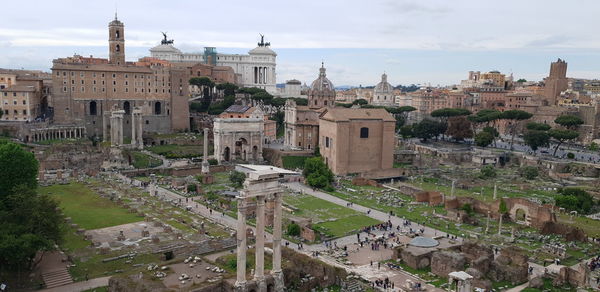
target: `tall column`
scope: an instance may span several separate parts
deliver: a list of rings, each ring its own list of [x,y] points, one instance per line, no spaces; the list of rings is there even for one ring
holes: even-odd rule
[[[204,128],[203,131],[203,154],[202,169],[202,173],[206,173],[205,174],[210,172],[210,169],[208,159],[208,128]]]
[[[246,212],[247,206],[244,198],[245,196],[243,192],[241,197],[238,197],[238,207],[237,220],[237,276],[235,284],[235,292],[246,292],[246,252],[247,248],[246,237]]]
[[[138,136],[137,139],[138,145],[138,149],[142,150],[144,145],[143,136],[143,118],[141,109],[138,109],[138,111],[136,114],[137,118],[136,123],[137,121],[137,126],[138,128],[136,132]]]
[[[132,126],[131,135],[131,145],[135,148],[137,145],[136,124],[136,120],[135,109],[131,111],[131,128]]]
[[[284,291],[284,284],[283,275],[281,267],[281,249],[282,227],[282,193],[275,193],[274,196],[274,208],[273,231],[273,257],[272,272],[275,284],[274,291]]]
[[[257,196],[256,199],[256,233],[255,256],[255,269],[254,280],[258,283],[258,292],[266,292],[266,283],[264,275],[264,244],[265,230],[264,232],[265,224],[265,196]]]

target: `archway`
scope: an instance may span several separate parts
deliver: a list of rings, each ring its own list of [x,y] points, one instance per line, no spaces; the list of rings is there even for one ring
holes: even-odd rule
[[[224,160],[226,161],[230,161],[230,149],[229,147],[225,147],[223,154]]]
[[[274,285],[272,284],[268,284],[267,287],[267,292],[274,292]]]
[[[255,146],[253,146],[252,151],[252,159],[255,161],[259,160],[258,159],[258,148],[255,144]]]
[[[90,115],[97,115],[97,105],[96,101],[91,101],[89,105],[89,111]]]
[[[243,153],[243,155],[242,160],[246,160],[246,152],[245,148],[247,147],[248,143],[246,139],[244,138],[240,138],[239,140],[235,142],[235,148],[234,153],[237,157],[241,157]]]
[[[527,216],[526,212],[522,209],[521,210],[520,208],[515,211],[515,221],[518,222],[526,222]]]
[[[156,115],[160,115],[161,113],[161,103],[159,102],[155,102],[154,107],[154,114]]]

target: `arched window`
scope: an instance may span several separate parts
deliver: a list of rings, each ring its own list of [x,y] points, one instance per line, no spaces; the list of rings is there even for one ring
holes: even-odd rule
[[[123,108],[125,112],[125,114],[131,114],[131,108],[130,103],[129,101],[125,101],[123,105]]]
[[[115,35],[118,40],[120,37],[120,31],[118,30],[117,29]]]
[[[362,127],[360,130],[360,138],[368,138],[369,134],[369,129],[366,127]]]
[[[92,101],[91,103],[90,101],[89,107],[89,111],[90,115],[97,115],[97,105],[96,101]]]
[[[118,43],[115,48],[116,53],[117,52],[120,52],[120,46]]]
[[[160,115],[161,113],[161,104],[160,102],[156,102],[154,106],[154,114],[156,115]]]

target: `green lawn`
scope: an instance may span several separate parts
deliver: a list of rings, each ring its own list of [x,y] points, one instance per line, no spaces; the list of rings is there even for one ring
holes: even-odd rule
[[[298,209],[294,214],[295,216],[311,218],[313,223],[313,229],[318,230],[332,237],[339,237],[354,233],[363,227],[381,223],[361,213],[345,207],[308,195],[287,195],[283,197],[286,204]]]
[[[147,168],[153,168],[161,165],[162,161],[159,159],[155,158],[151,156],[138,151],[132,151],[128,153],[131,154],[132,160],[132,165],[136,168],[140,169]]]
[[[304,168],[304,164],[306,159],[310,158],[311,157],[303,156],[283,156],[282,159],[282,163],[284,168],[289,169],[298,169],[296,168],[302,169]]]
[[[167,145],[158,145],[147,147],[146,150],[150,151],[157,154],[165,156],[167,158],[186,158],[201,157],[203,153],[203,145],[181,145],[169,144]],[[212,153],[212,145],[209,145],[209,154]]]
[[[72,217],[72,222],[88,230],[113,226],[140,221],[143,219],[135,214],[129,212],[108,199],[101,197],[95,193],[85,185],[80,183],[71,183],[67,185],[56,185],[40,188],[40,192],[45,193],[50,193],[53,198],[57,199],[66,217]]]

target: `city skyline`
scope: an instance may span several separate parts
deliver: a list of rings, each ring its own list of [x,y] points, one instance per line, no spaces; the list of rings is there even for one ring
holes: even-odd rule
[[[149,55],[149,49],[159,43],[162,30],[175,40],[175,46],[185,52],[200,51],[203,46],[215,46],[220,53],[245,53],[256,45],[260,33],[264,34],[278,55],[277,82],[282,83],[293,78],[308,83],[314,79],[321,61],[325,62],[329,77],[335,85],[375,85],[386,71],[392,84],[416,84],[447,85],[459,83],[470,70],[481,71],[496,70],[530,80],[540,80],[547,75],[550,62],[562,57],[570,64],[568,76],[593,79],[600,75],[599,49],[600,43],[585,33],[585,27],[591,27],[593,7],[598,5],[590,1],[576,1],[578,5],[556,8],[548,2],[532,1],[525,3],[506,1],[504,7],[487,7],[480,3],[457,1],[451,7],[441,1],[379,1],[361,10],[356,1],[345,5],[334,1],[324,3],[306,2],[291,11],[276,2],[263,1],[256,5],[248,5],[243,2],[230,1],[213,4],[212,11],[225,11],[229,8],[232,21],[223,21],[223,13],[195,13],[204,7],[178,0],[168,7],[158,2],[121,1],[117,3],[119,17],[127,28],[127,61]],[[7,16],[4,28],[0,30],[0,45],[6,53],[0,58],[0,67],[49,70],[52,59],[74,54],[107,57],[105,23],[114,16],[115,6],[98,2],[82,3],[70,1],[58,1],[71,9],[55,9],[60,6],[38,3],[31,9],[32,5],[16,5],[7,8],[15,12]],[[578,12],[577,23],[565,26],[557,20]],[[193,23],[198,14],[207,20],[194,27]],[[42,12],[57,16],[49,23],[45,21]],[[341,25],[337,20],[341,15],[353,16],[343,18],[345,22]],[[507,19],[521,19],[519,23],[506,22]],[[494,15],[493,11],[502,11],[501,17]],[[154,9],[140,9],[141,5]],[[299,21],[288,21],[296,17]]]

